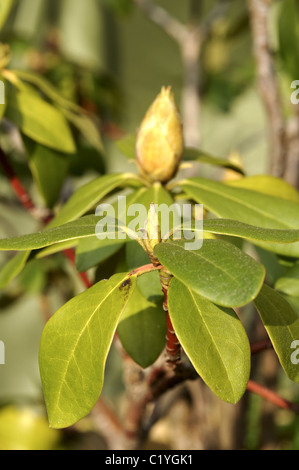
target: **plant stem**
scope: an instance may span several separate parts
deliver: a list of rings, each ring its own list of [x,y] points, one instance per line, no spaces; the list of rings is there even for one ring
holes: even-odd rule
[[[274,392],[255,382],[250,380],[247,386],[247,390],[260,396],[266,400],[272,403],[280,408],[290,410],[299,415],[299,405],[291,402],[283,398]]]
[[[179,364],[181,360],[181,348],[180,343],[175,333],[171,320],[168,309],[168,290],[163,287],[164,299],[163,307],[166,314],[167,333],[166,337],[167,341],[166,346],[166,351],[168,359],[168,363],[172,368],[176,369]]]
[[[144,274],[159,270],[163,269],[163,266],[160,265],[156,266],[152,264],[148,264],[141,267],[137,268],[129,273],[128,277],[136,276],[138,277]]]
[[[268,26],[270,7],[270,0],[248,0],[251,23],[253,42],[253,46],[257,67],[258,83],[261,97],[263,101],[268,117],[270,132],[270,143],[271,147],[270,164],[270,173],[274,176],[279,177],[283,177],[286,165],[287,154],[286,141],[286,131],[280,95],[276,77],[275,68],[269,40],[269,26]]]
[[[251,347],[251,354],[253,355],[263,351],[268,350],[273,348],[273,346],[270,340],[268,339],[252,344]]]

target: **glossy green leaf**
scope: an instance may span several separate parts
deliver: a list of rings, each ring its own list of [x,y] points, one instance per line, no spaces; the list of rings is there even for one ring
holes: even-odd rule
[[[183,155],[184,160],[195,161],[200,163],[207,164],[224,168],[232,170],[240,174],[244,175],[244,170],[239,166],[231,162],[227,159],[220,158],[212,156],[205,152],[195,148],[186,148],[184,152],[184,157]]]
[[[36,93],[32,90],[26,87],[22,87],[18,89],[14,87],[10,87],[7,99],[8,101],[6,113],[6,117],[22,130],[22,132],[33,140],[45,146],[55,150],[67,153],[75,153],[76,149],[75,143],[69,126],[63,114],[56,108],[45,101]]]
[[[24,141],[28,157],[30,168],[40,194],[45,203],[46,207],[51,208],[55,205],[58,200],[69,166],[69,160],[66,155],[44,146],[36,143],[30,139],[26,138]]]
[[[64,224],[80,217],[93,208],[106,196],[114,190],[123,186],[133,184],[138,186],[142,185],[137,176],[130,173],[123,173],[119,174],[111,174],[100,177],[82,186],[75,192],[49,225],[50,228]]]
[[[39,232],[27,235],[5,239],[0,239],[0,251],[14,251],[37,250],[56,244],[78,240],[81,238],[88,238],[97,237],[96,228],[97,224],[100,220],[100,217],[92,216],[86,216],[79,219],[60,226],[46,229],[41,232]],[[109,233],[114,235],[116,228],[114,224],[109,225]]]
[[[0,288],[2,289],[8,286],[13,279],[22,271],[30,255],[30,252],[22,252],[17,254],[12,258],[11,258],[9,262],[4,265],[0,271]]]
[[[109,281],[102,281],[67,303],[53,316],[47,324],[42,334],[39,359],[41,377],[50,425],[54,428],[64,428],[72,425],[87,415],[95,405],[101,392],[103,384],[106,360],[119,320],[136,285],[136,278],[128,279],[127,274],[115,274]]]
[[[198,203],[202,203],[206,209],[221,218],[237,220],[258,227],[285,230],[299,229],[299,204],[287,200],[246,189],[233,187],[223,183],[200,178],[191,178],[181,182],[180,185],[190,198],[194,199]],[[279,244],[273,243],[265,245],[256,241],[258,245],[278,254],[289,256],[299,256],[299,243],[287,244]]]
[[[275,290],[265,284],[260,293],[254,302],[273,345],[282,366],[288,377],[295,382],[299,382],[299,369],[298,364],[294,364],[292,360],[292,354],[294,351],[292,348],[293,342],[299,340],[299,314],[291,306],[284,297]]]
[[[294,296],[299,298],[299,264],[295,264],[292,268],[287,271],[284,276],[281,277],[276,281],[275,285],[275,289],[276,289],[281,292],[290,296]]]
[[[122,316],[117,330],[119,338],[124,348],[133,360],[143,368],[147,368],[155,362],[165,347],[166,339],[166,317],[162,307],[162,303],[158,306],[154,303],[147,300],[141,293],[138,288],[134,292],[128,303]]]
[[[220,240],[204,240],[202,248],[196,251],[186,250],[184,241],[179,241],[175,242],[171,241],[157,245],[155,249],[155,252],[161,264],[165,266],[172,274],[193,291],[215,303],[227,307],[240,307],[252,301],[257,295],[264,281],[265,271],[262,265],[230,243]]]
[[[93,238],[79,239],[76,251],[76,268],[79,272],[83,272],[107,260],[113,255],[119,251],[123,244],[123,242],[118,240],[99,240],[95,237]]]
[[[84,111],[76,104],[70,101],[65,98],[57,91],[55,87],[42,76],[38,74],[31,71],[19,70],[12,70],[11,72],[15,74],[18,78],[35,86],[42,92],[51,100],[56,104],[61,107],[79,114]]]
[[[79,240],[73,239],[75,240],[71,240],[55,244],[56,245],[51,245],[47,247],[42,249],[39,251],[35,253],[35,258],[38,259],[42,259],[46,257],[50,256],[54,254],[61,253],[62,251],[74,248],[78,245]]]
[[[101,240],[95,237],[79,240],[76,252],[76,266],[79,271],[84,271],[104,261],[117,252],[127,240],[119,240],[116,235],[115,239],[109,239],[109,238]],[[136,203],[143,195],[148,190],[145,188],[140,188],[128,196],[127,195],[126,204],[118,204],[118,201],[112,204],[116,220],[122,220],[126,223],[127,210],[130,205]],[[115,228],[117,230],[116,225]]]
[[[255,242],[278,243],[293,243],[299,241],[299,230],[291,230],[269,229],[260,227],[256,227],[236,220],[222,219],[208,219],[203,221],[203,230],[207,232],[216,234],[242,238]]]
[[[100,132],[92,118],[86,112],[86,111],[76,104],[68,100],[58,93],[56,89],[43,77],[31,71],[13,70],[12,72],[20,79],[25,81],[35,86],[57,105],[61,112],[64,114],[68,121],[72,123],[81,133],[91,145],[101,153],[103,152],[103,145]]]
[[[270,195],[288,200],[299,203],[299,192],[291,185],[284,180],[270,175],[256,175],[252,176],[229,181],[226,182],[229,186],[252,190],[257,192]]]
[[[169,312],[175,332],[184,350],[197,372],[217,396],[223,400],[232,403],[237,403],[245,392],[249,378],[251,356],[248,338],[241,322],[233,310],[217,306],[197,294],[175,278],[171,282],[168,297]]]

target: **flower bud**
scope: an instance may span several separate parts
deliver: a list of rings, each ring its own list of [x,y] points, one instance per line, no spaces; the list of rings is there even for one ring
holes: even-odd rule
[[[149,210],[148,214],[147,223],[147,243],[148,251],[153,254],[155,246],[161,242],[161,229],[160,227],[158,214],[156,204],[152,203]]]
[[[166,89],[163,87],[161,92],[149,109],[140,127],[137,138],[136,148],[137,162],[141,173],[152,181],[167,182],[175,175],[183,155],[184,145],[182,124],[178,109],[175,102],[173,94],[170,87]]]

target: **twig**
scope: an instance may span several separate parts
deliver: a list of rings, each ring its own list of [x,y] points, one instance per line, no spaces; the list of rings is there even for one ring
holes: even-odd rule
[[[101,397],[97,403],[92,412],[91,416],[95,425],[97,432],[104,437],[110,450],[115,449],[120,449],[123,445],[125,437],[125,431],[122,424],[115,413],[107,404]]]
[[[164,267],[160,265],[156,266],[152,264],[148,264],[138,268],[130,272],[128,276],[131,277],[135,275],[140,276],[144,274],[159,270],[160,270]]]
[[[185,142],[187,146],[198,146],[199,142],[200,128],[199,130],[200,112],[199,87],[199,61],[201,49],[201,34],[198,17],[199,13],[198,6],[195,10],[194,4],[191,4],[191,12],[196,13],[196,19],[191,18],[189,25],[185,25],[175,18],[165,10],[150,0],[133,0],[149,19],[163,30],[178,44],[182,58],[183,66],[184,81],[182,97],[182,107],[183,125],[185,136]]]
[[[250,380],[248,383],[247,390],[260,396],[266,400],[272,403],[280,408],[290,410],[299,415],[299,405],[291,402],[283,398],[274,392],[255,382]]]
[[[171,37],[181,46],[184,43],[187,31],[187,28],[179,21],[172,16],[165,10],[161,7],[155,4],[149,0],[133,0],[136,5],[143,11],[146,16],[159,26]]]
[[[254,54],[257,66],[258,83],[261,97],[263,101],[268,117],[270,129],[270,142],[271,148],[270,173],[274,176],[279,177],[283,177],[285,169],[287,152],[286,149],[286,134],[285,125],[278,86],[276,78],[274,63],[270,47],[268,22],[269,18],[270,0],[248,0],[252,32]]]
[[[273,349],[273,346],[270,340],[268,339],[252,344],[251,347],[251,354],[253,355],[261,352],[267,350]]]

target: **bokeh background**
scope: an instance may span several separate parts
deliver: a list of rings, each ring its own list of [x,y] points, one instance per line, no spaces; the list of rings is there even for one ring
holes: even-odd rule
[[[0,41],[11,47],[11,68],[34,71],[46,78],[63,94],[97,116],[103,139],[103,155],[86,148],[71,160],[68,175],[60,195],[63,201],[79,185],[104,172],[135,170],[126,157],[122,155],[115,144],[115,140],[125,134],[135,132],[148,107],[163,86],[172,86],[179,108],[184,106],[186,64],[177,42],[162,27],[155,23],[131,0],[16,0],[7,20],[0,33]],[[191,142],[210,154],[240,163],[248,176],[269,172],[269,123],[257,84],[257,75],[247,2],[238,0],[223,1],[155,0],[155,5],[161,7],[178,21],[191,27],[196,21],[209,30],[201,45],[196,74],[197,118],[191,125],[197,130],[197,142]],[[48,429],[38,369],[38,352],[40,336],[46,319],[72,296],[84,289],[74,270],[61,255],[43,260],[30,263],[19,277],[7,288],[0,291],[0,338],[6,345],[6,364],[0,367],[0,449],[105,449],[109,445],[101,431],[101,413],[94,419],[87,419],[65,432]],[[147,444],[148,448],[162,449],[233,448],[260,449],[299,449],[299,420],[293,413],[278,409],[255,396],[246,396],[239,407],[231,407],[211,397],[209,391],[191,384],[172,392],[165,402],[165,416],[152,429]],[[299,79],[299,43],[298,38],[299,4],[294,0],[272,1],[269,13],[269,36],[284,116],[291,116],[294,111],[290,100],[292,80]],[[0,237],[37,230],[38,224],[19,205],[4,175],[0,172]],[[271,352],[265,352],[258,364],[257,375],[261,374],[268,385],[273,385],[287,398],[299,402],[299,389],[282,375]],[[124,400],[124,386],[122,380],[122,364],[118,351],[112,350],[109,359],[104,395],[111,407],[122,411]],[[19,175],[37,203],[42,203],[26,161],[15,154],[15,164]],[[206,166],[199,167],[202,176],[232,178],[231,172],[224,173]],[[0,255],[0,265],[7,261],[7,255]]]

